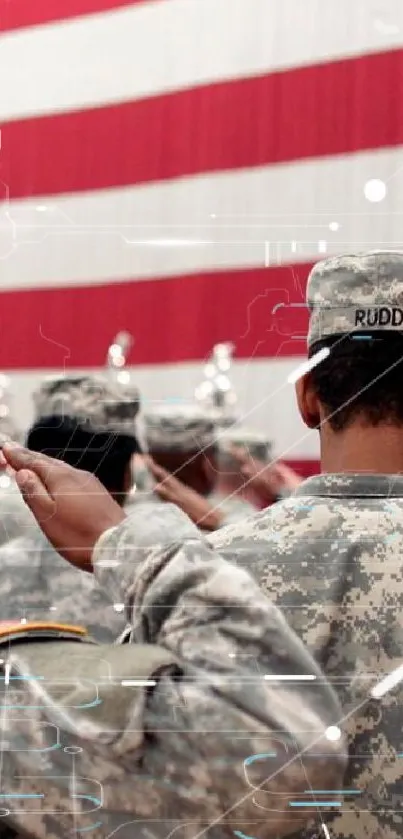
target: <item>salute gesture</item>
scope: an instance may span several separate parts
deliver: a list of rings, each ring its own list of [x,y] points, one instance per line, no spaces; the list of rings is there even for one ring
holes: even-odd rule
[[[104,531],[118,525],[126,516],[122,509],[98,480],[90,473],[76,469],[61,461],[31,451],[13,443],[8,443],[3,446],[3,464],[9,465],[15,474],[15,479],[25,501],[46,536],[59,553],[72,564],[82,569],[92,572],[91,558],[94,546]]]

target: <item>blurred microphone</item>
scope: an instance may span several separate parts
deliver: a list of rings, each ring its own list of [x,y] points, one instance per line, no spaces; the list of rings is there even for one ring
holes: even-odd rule
[[[126,331],[122,331],[117,334],[108,349],[107,358],[107,366],[111,377],[117,382],[122,385],[126,385],[130,384],[131,377],[129,372],[125,369],[128,354],[134,342],[132,335]]]

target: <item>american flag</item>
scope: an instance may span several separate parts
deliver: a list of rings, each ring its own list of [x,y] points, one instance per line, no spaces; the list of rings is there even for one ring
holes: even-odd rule
[[[317,435],[304,432],[287,378],[305,356],[306,313],[302,304],[307,273],[315,259],[346,249],[402,246],[403,176],[403,8],[401,0],[61,0],[0,0],[1,215],[0,236],[0,369],[13,375],[16,415],[25,426],[31,417],[30,393],[43,372],[102,368],[113,336],[123,329],[135,336],[128,362],[146,400],[191,396],[202,378],[204,361],[215,342],[233,341],[236,347],[234,381],[246,423],[269,432],[277,453],[308,467],[317,458]]]

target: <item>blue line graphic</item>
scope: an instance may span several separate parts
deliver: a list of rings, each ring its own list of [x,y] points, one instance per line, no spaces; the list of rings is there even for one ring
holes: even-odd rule
[[[246,759],[245,758],[244,764],[245,766],[249,765],[258,760],[264,759],[269,757],[270,758],[276,757],[278,753],[274,752],[270,752],[272,753],[266,753],[258,754],[251,756]]]
[[[30,680],[34,681],[39,680],[43,680],[43,677],[28,676],[20,675],[18,676],[9,676],[8,681],[21,680]],[[6,677],[1,675],[0,680],[4,682]]]
[[[95,830],[97,828],[102,826],[102,822],[97,822],[99,823],[96,823],[87,827],[79,829],[79,828],[76,829],[78,833],[82,833],[87,832],[91,830]]]
[[[80,799],[90,801],[93,803],[98,806],[102,806],[101,805],[102,802],[98,799],[94,797],[86,795],[78,794],[76,794],[72,797]]]

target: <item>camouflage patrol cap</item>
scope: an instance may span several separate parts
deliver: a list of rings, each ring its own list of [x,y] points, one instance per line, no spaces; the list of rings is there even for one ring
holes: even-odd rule
[[[215,444],[215,424],[207,412],[192,403],[186,403],[178,405],[166,403],[154,408],[144,415],[144,431],[147,445],[150,451],[189,452],[203,450]]]
[[[234,446],[240,447],[246,450],[252,458],[267,463],[271,457],[271,443],[266,436],[254,430],[240,427],[234,427],[220,432],[218,440],[219,463],[221,467],[235,468],[237,465],[231,454],[231,448]]]
[[[329,337],[335,337],[352,333],[382,331],[403,332],[403,251],[372,251],[367,253],[343,255],[323,260],[315,265],[308,278],[306,297],[310,315],[308,347]]]
[[[91,376],[73,377],[46,378],[33,396],[36,424],[45,418],[54,417],[70,418],[85,430],[95,433],[111,433],[122,435],[135,436],[135,419],[140,407],[140,398],[138,390],[134,388],[125,388],[100,377]]]

